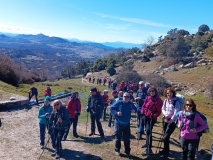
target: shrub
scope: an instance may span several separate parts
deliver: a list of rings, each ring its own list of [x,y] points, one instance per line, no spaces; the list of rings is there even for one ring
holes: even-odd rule
[[[169,58],[165,60],[162,66],[162,68],[167,68],[175,64],[176,63],[175,59],[171,58]]]
[[[120,74],[115,77],[117,78],[115,78],[118,84],[122,81],[130,81],[136,84],[137,85],[140,80],[141,82],[142,78],[137,72],[133,71],[127,71],[125,72]]]
[[[157,74],[155,74],[151,73],[153,74],[149,74],[145,76],[144,75],[144,79],[145,81],[150,83],[150,84],[155,86],[156,87],[159,94],[159,95],[163,95],[163,93],[164,89],[171,86],[166,80],[165,78]]]

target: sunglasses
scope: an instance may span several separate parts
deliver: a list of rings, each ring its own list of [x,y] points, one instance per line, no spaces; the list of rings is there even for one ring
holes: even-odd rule
[[[125,98],[129,98],[129,96],[122,96]]]
[[[167,95],[172,94],[174,94],[172,92],[168,92]]]
[[[152,91],[148,91],[151,92],[156,92],[154,90],[150,90]]]
[[[57,103],[53,106],[59,106],[61,104]]]
[[[193,105],[191,104],[186,104],[186,106],[193,107]]]

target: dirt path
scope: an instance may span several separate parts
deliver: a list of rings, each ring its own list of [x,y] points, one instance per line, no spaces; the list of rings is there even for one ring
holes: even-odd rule
[[[5,110],[1,111],[0,116],[2,118],[3,125],[0,129],[0,159],[9,160],[22,160],[27,159],[34,160],[38,159],[42,151],[39,145],[39,130],[38,123],[37,119],[38,107],[33,107],[26,109],[22,108],[10,110]],[[67,141],[63,141],[63,156],[62,160],[79,159],[84,160],[93,160],[104,159],[108,160],[115,159],[126,159],[126,156],[120,157],[115,157],[114,151],[113,128],[107,128],[107,122],[102,122],[102,123],[106,138],[103,142],[98,135],[91,137],[85,136],[85,130],[86,124],[82,122],[78,124],[78,133],[82,137],[77,139],[71,136],[69,136]],[[135,138],[136,125],[135,125],[134,118],[131,122],[131,131],[132,129],[131,144],[132,154],[134,159],[144,159],[147,157],[142,157],[141,152],[145,149],[141,149],[141,146],[144,142],[144,140],[138,142]],[[179,146],[179,141],[173,138],[172,136],[171,141],[171,154],[169,159],[179,159],[181,150]],[[153,133],[153,152],[155,153],[160,137],[161,130],[161,124],[159,123],[155,125]],[[55,158],[50,156],[53,151],[50,142],[46,149],[40,159],[53,159]],[[87,135],[88,135],[90,130],[90,126],[88,122]],[[160,160],[161,158],[157,154],[154,158]],[[122,148],[121,153],[124,153],[123,146],[122,142]],[[71,135],[72,133],[71,129],[70,131]],[[154,159],[152,157],[148,159]],[[201,160],[202,158],[196,158]],[[204,158],[206,160],[208,158]]]

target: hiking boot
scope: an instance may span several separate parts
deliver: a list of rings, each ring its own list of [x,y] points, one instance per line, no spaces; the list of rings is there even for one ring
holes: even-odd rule
[[[55,159],[60,159],[60,157],[57,153],[55,156]]]
[[[89,134],[89,136],[95,135],[96,134],[92,132],[92,133]]]
[[[147,148],[143,153],[142,151],[142,156],[152,155],[153,153],[151,149],[147,150]]]
[[[159,150],[159,155],[163,156],[164,158],[168,157],[168,155],[169,153],[164,151],[164,150],[160,151]]]
[[[118,156],[120,156],[120,152],[118,151],[117,151],[114,153]]]
[[[132,159],[132,156],[130,154],[126,154],[126,155],[128,159]]]
[[[75,138],[79,138],[79,136],[80,135],[77,134],[73,135]]]
[[[146,144],[143,144],[141,148],[145,148],[149,145],[145,143]]]

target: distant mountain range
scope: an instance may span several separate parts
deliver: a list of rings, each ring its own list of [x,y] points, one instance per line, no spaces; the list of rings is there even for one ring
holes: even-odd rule
[[[107,42],[99,43],[90,41],[86,41],[77,39],[69,39],[61,38],[61,40],[72,42],[74,42],[86,44],[96,46],[102,48],[111,49],[122,48],[126,49],[130,49],[134,47],[136,47],[140,49],[142,49],[142,44],[129,43],[123,42]],[[6,33],[0,32],[0,34],[3,34],[10,37],[22,38],[32,40],[32,39],[37,40],[41,38],[47,39],[48,36],[44,37],[46,36],[42,34],[34,35],[17,34],[10,33]],[[59,38],[60,37],[56,37],[54,38]],[[53,38],[55,37],[51,37]]]
[[[6,54],[11,58],[18,64],[23,63],[26,69],[33,70],[37,70],[37,71],[46,69],[50,71],[50,74],[55,74],[59,75],[59,74],[65,67],[71,63],[75,64],[82,60],[89,61],[93,61],[99,58],[102,58],[112,53],[114,54],[118,54],[126,50],[123,48],[115,48],[106,46],[102,44],[91,42],[84,43],[76,42],[71,42],[66,39],[58,37],[50,37],[42,34],[32,35],[28,35],[22,34],[16,35],[0,34],[0,53]]]

